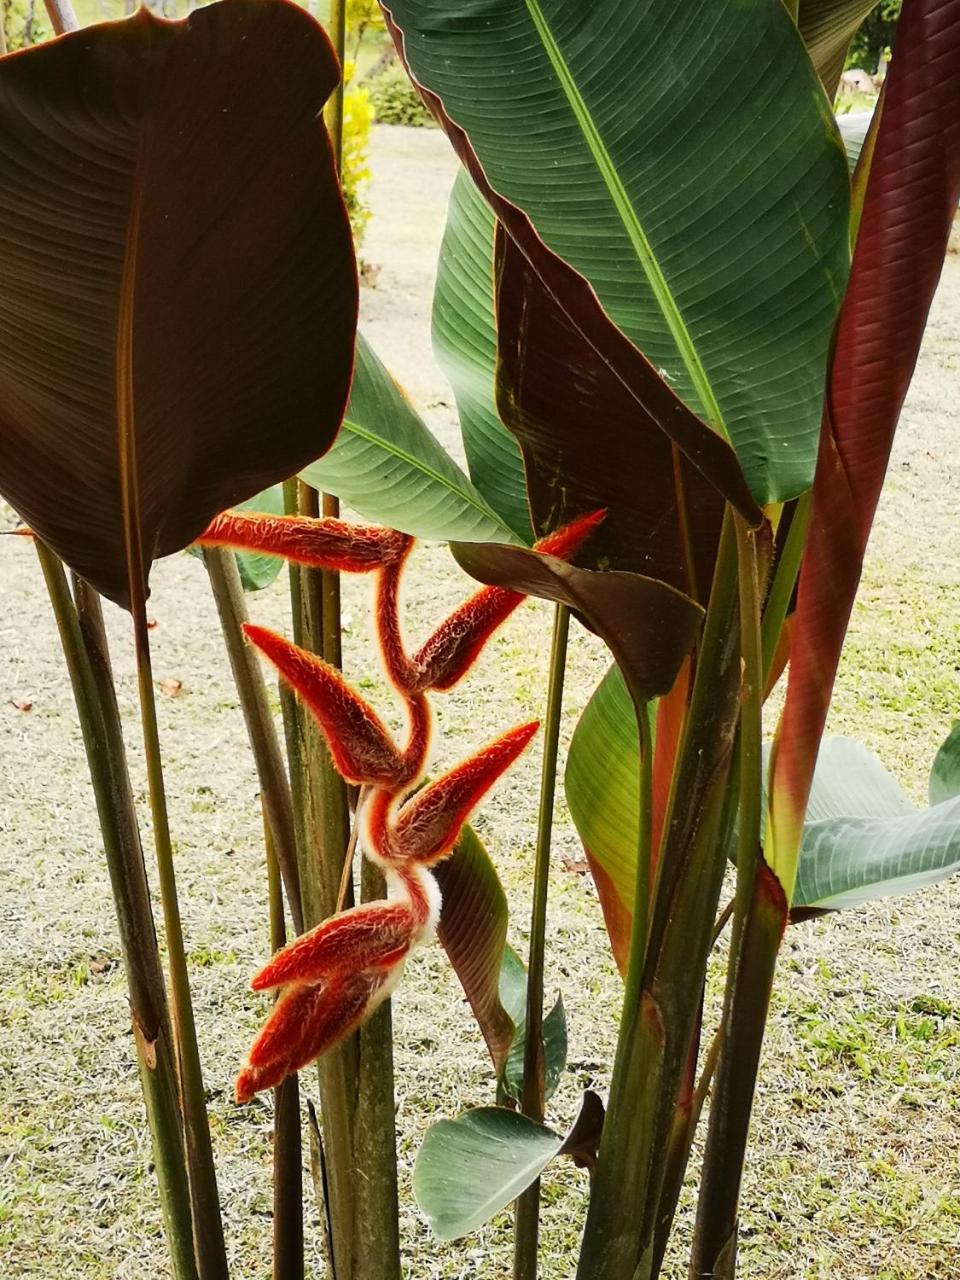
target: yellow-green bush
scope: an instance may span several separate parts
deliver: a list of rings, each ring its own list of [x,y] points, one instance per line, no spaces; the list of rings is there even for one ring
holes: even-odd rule
[[[370,217],[370,211],[364,197],[370,174],[367,155],[373,114],[369,91],[361,87],[350,87],[354,64],[347,63],[345,70],[346,91],[344,96],[342,170],[342,186],[355,242],[359,245]]]

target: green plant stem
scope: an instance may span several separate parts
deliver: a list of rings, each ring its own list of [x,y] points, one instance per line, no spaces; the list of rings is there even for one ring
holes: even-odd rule
[[[569,631],[569,608],[559,603],[555,609],[549,669],[535,858],[527,976],[524,1055],[521,1106],[522,1113],[539,1122],[543,1122],[545,1103],[545,1070],[542,1031],[547,905],[561,715]],[[514,1280],[536,1280],[540,1208],[540,1182],[538,1178],[516,1201],[514,1229]]]
[[[310,929],[335,911],[339,876],[350,831],[345,787],[335,771],[322,735],[290,692],[281,688],[293,796],[305,925]],[[357,1045],[355,1036],[320,1059],[318,1066],[322,1119],[327,1221],[330,1229],[333,1280],[355,1280],[353,1267],[355,1218],[353,1125],[357,1086]],[[313,647],[322,637],[318,575],[312,570],[300,569],[291,593],[294,610],[294,637],[303,647]],[[316,492],[299,482],[285,484],[285,507],[289,510],[295,494],[296,510],[316,516]]]
[[[343,115],[344,92],[343,71],[346,31],[346,0],[330,0],[328,21],[326,29],[337,56],[341,69],[341,77],[325,108],[324,117],[331,139],[337,172],[340,173],[342,165]]]
[[[274,1091],[273,1196],[273,1280],[304,1280],[304,1258],[302,1146],[298,1076],[294,1075],[283,1081]],[[269,926],[271,951],[276,952],[285,945],[286,937],[281,876],[275,843],[267,810],[264,804],[264,827],[268,893]]]
[[[365,1280],[400,1280],[399,1199],[395,1114],[396,1110],[392,1046],[392,1003],[387,999],[359,1030],[357,1100],[354,1121],[354,1163],[358,1173],[355,1184],[354,1275]],[[379,869],[365,860],[361,874],[361,893],[363,902],[382,900],[385,895],[385,883]]]
[[[304,927],[293,805],[280,745],[269,707],[261,667],[255,655],[245,642],[241,627],[248,618],[235,555],[221,548],[206,548],[204,557],[253,753],[264,804],[295,930],[300,934]]]
[[[737,883],[716,1089],[710,1115],[690,1276],[730,1280],[735,1275],[737,1210],[752,1102],[777,954],[786,918],[786,903],[775,876],[763,864],[760,840],[762,812],[762,710],[763,662],[760,632],[760,592],[756,538],[738,519],[737,532],[743,685],[740,731],[740,794],[737,854]]]
[[[116,911],[141,1083],[150,1130],[162,1212],[174,1280],[198,1280],[193,1245],[193,1229],[172,1038],[150,896],[98,597],[85,583],[77,582],[77,607],[71,598],[62,564],[44,542],[34,540],[50,598],[74,694],[97,808]]]
[[[811,505],[811,491],[807,491],[797,501],[785,542],[764,607],[761,631],[762,665],[764,688],[769,680],[779,640],[796,583],[802,557]]]
[[[728,510],[724,521],[691,698],[674,768],[655,880],[645,909],[642,859],[638,859],[637,912],[632,933],[625,996],[608,1107],[579,1262],[578,1280],[640,1280],[653,1275],[654,1239],[669,1144],[692,1043],[726,859],[727,834],[735,808],[728,785],[738,710],[740,659],[737,619],[737,557],[733,514]]]
[[[80,24],[69,0],[44,0],[44,4],[53,29],[56,35],[61,35],[77,29]]]
[[[134,637],[147,778],[166,939],[174,1025],[178,1061],[198,1265],[200,1280],[226,1280],[228,1272],[216,1175],[178,899],[174,858],[166,799],[146,613],[142,597],[133,602]]]

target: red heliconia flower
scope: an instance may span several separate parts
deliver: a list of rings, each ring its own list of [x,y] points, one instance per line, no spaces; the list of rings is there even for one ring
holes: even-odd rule
[[[401,973],[398,969],[341,974],[329,982],[294,984],[281,995],[250,1051],[247,1064],[236,1078],[235,1095],[239,1103],[247,1102],[259,1091],[279,1085],[286,1076],[293,1074],[333,1047],[356,1029],[390,993]]]
[[[440,911],[439,889],[428,871],[415,866],[400,872],[387,871],[388,886],[395,896],[392,901],[373,903],[339,914],[281,950],[251,983],[258,990],[282,984],[286,986],[250,1051],[247,1064],[237,1078],[235,1089],[237,1102],[248,1102],[257,1092],[274,1086],[345,1039],[389,996],[400,978],[408,951],[433,933]]]
[[[199,545],[224,547],[280,556],[306,566],[336,571],[362,573],[375,570],[404,556],[414,541],[410,536],[386,527],[353,524],[330,517],[318,518],[238,512],[226,512],[216,517],[196,541]]]
[[[376,712],[344,679],[339,671],[320,657],[291,643],[273,631],[253,624],[243,624],[243,630],[248,639],[268,657],[315,715],[324,731],[337,771],[349,782],[394,788],[409,782],[409,769]]]
[[[539,722],[531,722],[509,731],[418,792],[402,806],[393,822],[386,825],[385,848],[376,851],[392,862],[414,861],[422,866],[438,861],[451,851],[468,816],[486,793],[521,754],[539,727]]]
[[[407,656],[399,624],[398,582],[413,540],[386,530],[372,530],[370,542],[379,546],[368,562],[355,549],[330,568],[377,569],[377,631],[388,676],[403,697],[409,723],[406,747],[398,748],[375,711],[328,662],[262,627],[244,624],[244,633],[274,664],[319,721],[340,775],[367,788],[364,811],[365,855],[383,867],[390,897],[338,913],[278,952],[252,981],[254,990],[283,988],[235,1084],[240,1103],[281,1081],[343,1040],[389,995],[398,980],[409,952],[432,934],[440,914],[440,891],[428,866],[449,855],[470,812],[525,748],[539,725],[533,722],[510,731],[401,803],[425,767],[432,725],[426,688],[448,688],[465,673],[492,632],[524,598],[520,593],[497,587],[485,587],[450,616],[412,660]],[[571,524],[536,545],[545,554],[570,555],[604,516],[601,511]],[[237,526],[217,525],[222,543],[295,556],[292,527],[277,520],[286,542],[227,541],[227,533],[238,538]],[[355,527],[320,520],[328,534]],[[269,518],[247,517],[262,529]]]
[[[415,684],[407,686],[418,691],[430,689],[446,691],[458,682],[468,671],[491,636],[524,600],[524,594],[507,588],[488,586],[478,591],[452,613],[436,630],[413,657],[412,666],[415,672]],[[605,517],[606,510],[602,509],[581,517],[539,540],[534,547],[535,551],[565,559],[571,557]]]

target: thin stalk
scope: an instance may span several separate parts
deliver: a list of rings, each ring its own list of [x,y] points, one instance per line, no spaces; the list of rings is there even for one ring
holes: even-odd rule
[[[0,56],[4,56],[7,52],[7,48],[5,30],[5,18],[6,8],[4,0],[0,0]]]
[[[324,117],[331,139],[337,172],[341,172],[342,160],[343,116],[344,88],[342,73],[341,77],[325,108]],[[343,69],[346,32],[346,0],[330,0],[327,32],[335,51],[341,67],[341,74]]]
[[[52,606],[74,694],[97,808],[116,912],[142,1089],[149,1126],[171,1267],[175,1280],[198,1280],[193,1247],[193,1226],[171,1033],[162,970],[133,797],[97,595],[85,584],[77,583],[79,611],[70,596],[62,563],[43,542],[34,540]]]
[[[786,918],[786,901],[776,878],[763,863],[760,842],[762,810],[762,758],[761,754],[763,666],[760,621],[760,594],[756,538],[737,520],[743,687],[740,728],[740,794],[735,905],[725,997],[716,1091],[709,1122],[690,1275],[732,1280],[736,1272],[738,1200],[752,1103],[776,958]]]
[[[133,617],[141,716],[151,812],[166,939],[174,1026],[177,1049],[185,1133],[200,1280],[226,1280],[228,1272],[215,1165],[213,1154],[179,904],[163,771],[146,613],[142,599],[134,600]]]
[[[339,874],[349,835],[346,789],[335,771],[320,732],[287,689],[281,691],[293,796],[305,923],[311,929],[335,910]],[[326,1208],[331,1240],[331,1269],[335,1280],[354,1280],[354,1244],[355,1218],[353,1125],[357,1086],[356,1037],[321,1057],[318,1065],[325,1164]],[[305,647],[319,648],[322,626],[316,570],[300,569],[292,593],[295,641]],[[288,510],[294,494],[299,512],[316,515],[316,493],[302,483],[285,484],[285,506]]]
[[[569,631],[569,608],[559,603],[555,609],[549,669],[534,871],[526,997],[524,1056],[521,1107],[522,1113],[542,1123],[545,1107],[545,1070],[542,1031],[547,905],[561,715]],[[540,1208],[540,1182],[538,1178],[516,1201],[514,1229],[514,1280],[536,1280]]]
[[[733,515],[728,509],[723,528],[690,702],[677,754],[652,891],[644,885],[648,873],[642,857],[638,859],[637,906],[610,1098],[592,1190],[578,1272],[578,1280],[631,1280],[653,1276],[655,1230],[669,1142],[689,1058],[726,857],[726,837],[734,808],[728,786],[738,705],[740,663],[736,609],[737,573]],[[638,722],[643,736],[643,717],[638,707]],[[648,788],[641,771],[641,794]]]
[[[78,29],[80,24],[69,0],[44,0],[45,7],[55,34],[60,35]]]
[[[302,1147],[298,1077],[293,1075],[282,1082],[274,1091],[273,1200],[273,1280],[304,1280],[304,1260]],[[264,804],[264,827],[268,891],[269,926],[271,951],[276,952],[285,945],[286,936],[281,875],[275,843],[268,815]]]
[[[743,678],[739,738],[739,781],[740,795],[738,821],[737,878],[731,945],[731,964],[735,962],[743,926],[752,896],[758,858],[761,846],[762,800],[762,699],[764,680],[761,632],[761,611],[759,565],[755,535],[738,516],[736,520],[741,648]]]
[[[780,636],[796,583],[802,558],[811,506],[811,491],[807,491],[797,501],[785,542],[764,608],[761,631],[762,665],[764,688],[769,679]]]
[[[335,909],[338,914],[344,908],[351,879],[351,873],[359,839],[362,811],[367,795],[367,787],[361,786],[358,791],[354,819],[348,844],[344,859],[338,890]]]
[[[221,548],[206,548],[204,557],[253,753],[265,809],[295,929],[300,934],[304,927],[293,805],[279,741],[270,711],[261,667],[255,655],[245,642],[241,627],[248,617],[235,555]]]
[[[353,1129],[354,1139],[355,1188],[354,1275],[357,1280],[401,1280],[397,1151],[395,1118],[396,1114],[392,1044],[392,1003],[387,999],[360,1029],[358,1051],[357,1098]],[[379,869],[364,860],[361,875],[361,894],[364,902],[381,900],[385,895],[385,883]]]

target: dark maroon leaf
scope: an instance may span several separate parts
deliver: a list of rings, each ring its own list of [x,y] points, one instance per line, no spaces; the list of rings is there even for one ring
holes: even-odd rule
[[[159,22],[144,9],[127,21],[88,28],[2,59],[0,70],[0,490],[41,537],[106,595],[126,605],[131,598],[122,512],[138,512],[144,574],[131,574],[139,595],[153,558],[186,547],[216,514],[296,471],[331,446],[346,402],[352,366],[357,290],[352,244],[320,109],[339,78],[336,59],[319,25],[298,7],[275,0],[247,0],[201,8],[180,23]],[[121,495],[120,441],[133,445],[132,492]]]
[[[668,693],[686,654],[691,650],[699,632],[704,610],[693,600],[665,583],[638,574],[621,571],[602,572],[574,567],[563,560],[528,549],[498,544],[451,543],[451,549],[460,566],[481,582],[505,587],[568,605],[605,641],[617,661],[634,699],[648,699]]]
[[[591,561],[606,568],[627,569],[664,581],[701,601],[710,585],[724,503],[719,491],[693,466],[568,318],[510,237],[497,227],[498,407],[501,417],[521,445],[532,517],[538,535],[603,506],[608,514],[590,542]]]
[[[840,314],[806,550],[799,580],[786,703],[773,761],[771,841],[788,867],[798,851],[804,810],[864,556],[901,408],[911,379],[960,195],[960,8],[949,0],[905,0],[887,81],[848,287]]]

